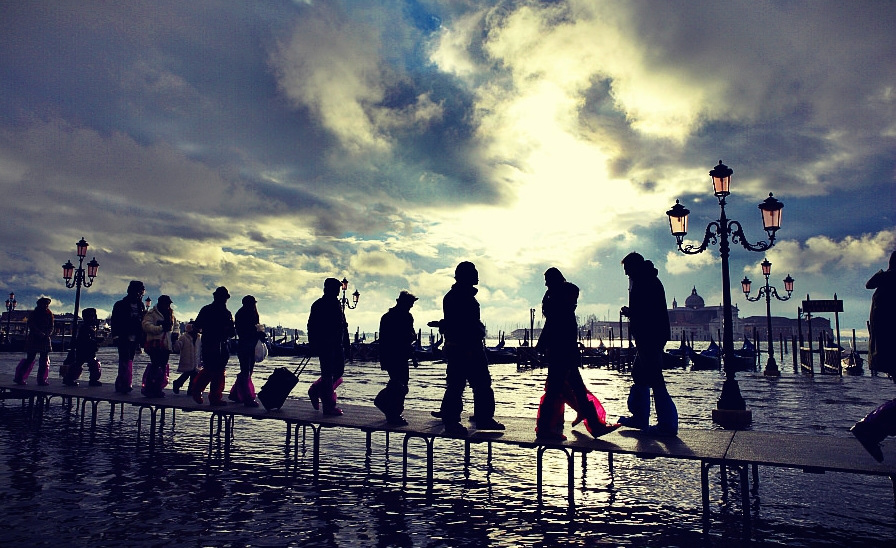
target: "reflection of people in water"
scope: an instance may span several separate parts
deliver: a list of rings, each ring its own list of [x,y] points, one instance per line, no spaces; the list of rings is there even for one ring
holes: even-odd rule
[[[885,372],[896,383],[896,339],[892,338],[896,330],[896,250],[890,257],[887,271],[880,270],[871,277],[866,284],[866,289],[874,289],[869,320],[869,367],[874,371]],[[850,430],[878,462],[884,460],[880,444],[886,437],[896,435],[896,398],[883,404],[853,426]]]
[[[465,436],[468,430],[459,423],[463,405],[463,393],[469,381],[474,397],[474,419],[477,430],[503,430],[504,426],[494,419],[495,402],[484,344],[485,328],[480,319],[480,307],[476,297],[478,291],[475,287],[479,282],[478,272],[472,262],[465,261],[458,264],[455,271],[455,283],[443,299],[443,318],[438,324],[445,338],[444,351],[446,362],[446,387],[440,411],[434,414],[442,418],[446,434],[454,436]]]
[[[541,310],[546,320],[535,349],[547,356],[548,370],[545,392],[539,407],[536,429],[539,439],[566,439],[563,434],[564,420],[563,412],[564,403],[568,403],[584,419],[586,428],[595,438],[619,428],[619,424],[606,425],[606,414],[600,402],[587,389],[580,374],[581,358],[578,341],[578,329],[575,313],[580,288],[565,279],[559,269],[552,267],[544,273],[547,289],[543,298]]]

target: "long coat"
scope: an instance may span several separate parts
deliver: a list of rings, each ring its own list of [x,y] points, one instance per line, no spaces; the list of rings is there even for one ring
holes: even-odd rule
[[[874,370],[885,372],[891,375],[896,374],[896,270],[889,269],[885,271],[878,271],[866,284],[866,288],[875,290],[873,295],[870,314],[869,367]]]
[[[54,328],[54,317],[51,311],[47,308],[35,308],[29,315],[27,321],[28,332],[25,345],[26,352],[33,352],[38,353],[51,351],[51,335]]]

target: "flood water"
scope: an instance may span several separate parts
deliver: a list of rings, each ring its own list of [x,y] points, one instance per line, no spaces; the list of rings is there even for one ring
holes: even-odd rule
[[[54,399],[40,421],[30,420],[19,400],[0,400],[0,508],[5,526],[0,529],[0,546],[286,546],[354,547],[679,546],[893,546],[896,540],[893,486],[887,478],[833,473],[818,475],[763,466],[759,492],[750,496],[752,528],[745,539],[735,472],[723,479],[717,466],[710,470],[711,519],[703,521],[699,462],[614,455],[614,474],[610,477],[605,454],[590,453],[585,467],[576,459],[576,511],[568,513],[565,458],[558,452],[546,452],[543,506],[536,506],[535,450],[495,444],[490,461],[485,444],[472,445],[470,468],[464,470],[464,443],[456,440],[436,440],[434,488],[426,489],[424,443],[412,444],[409,482],[403,487],[401,437],[374,434],[371,454],[367,455],[364,432],[337,428],[322,430],[319,482],[311,475],[311,432],[296,456],[286,448],[283,422],[236,419],[234,447],[228,460],[216,444],[209,450],[207,413],[178,413],[172,424],[170,416],[154,451],[148,451],[145,419],[142,439],[137,441],[137,410],[130,406],[110,419],[109,406],[100,404],[96,434],[81,430],[74,414]],[[896,387],[886,377],[795,374],[786,356],[779,379],[762,377],[762,372],[737,374],[743,396],[753,413],[753,430],[851,437],[847,429],[873,407],[896,396]],[[671,370],[666,373],[669,390],[678,405],[682,427],[712,429],[711,415],[725,378],[718,372]],[[534,416],[545,378],[544,370],[517,372],[515,365],[493,365],[492,372],[500,415]],[[627,373],[589,367],[582,372],[587,384],[602,401],[611,420],[624,413],[630,378]],[[343,402],[368,406],[387,378],[374,363],[349,363],[339,397]],[[436,361],[412,370],[408,408],[437,409],[443,390],[444,365]],[[297,363],[297,358],[270,358],[258,366],[254,377],[259,387],[274,367]],[[104,382],[114,382],[116,363],[115,349],[101,349]],[[0,374],[11,377],[21,354],[0,354]],[[299,397],[317,369],[312,361],[293,394]],[[55,372],[64,355],[52,354],[51,383],[62,383]],[[141,375],[147,359],[141,355],[135,365],[135,379]],[[232,358],[227,389],[239,366]],[[464,409],[472,410],[469,390]]]

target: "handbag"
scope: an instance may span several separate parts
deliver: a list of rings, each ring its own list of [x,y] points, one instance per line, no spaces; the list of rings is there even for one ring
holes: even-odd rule
[[[267,346],[264,341],[260,340],[256,343],[255,352],[255,362],[258,363],[262,362],[268,355],[268,350]]]

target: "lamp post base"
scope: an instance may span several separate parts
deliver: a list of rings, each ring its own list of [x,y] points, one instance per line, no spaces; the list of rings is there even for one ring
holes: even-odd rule
[[[773,357],[769,357],[763,373],[766,376],[770,376],[779,377],[781,374],[775,359]]]
[[[734,430],[744,429],[750,426],[752,421],[752,410],[712,409],[712,421],[725,429]]]

